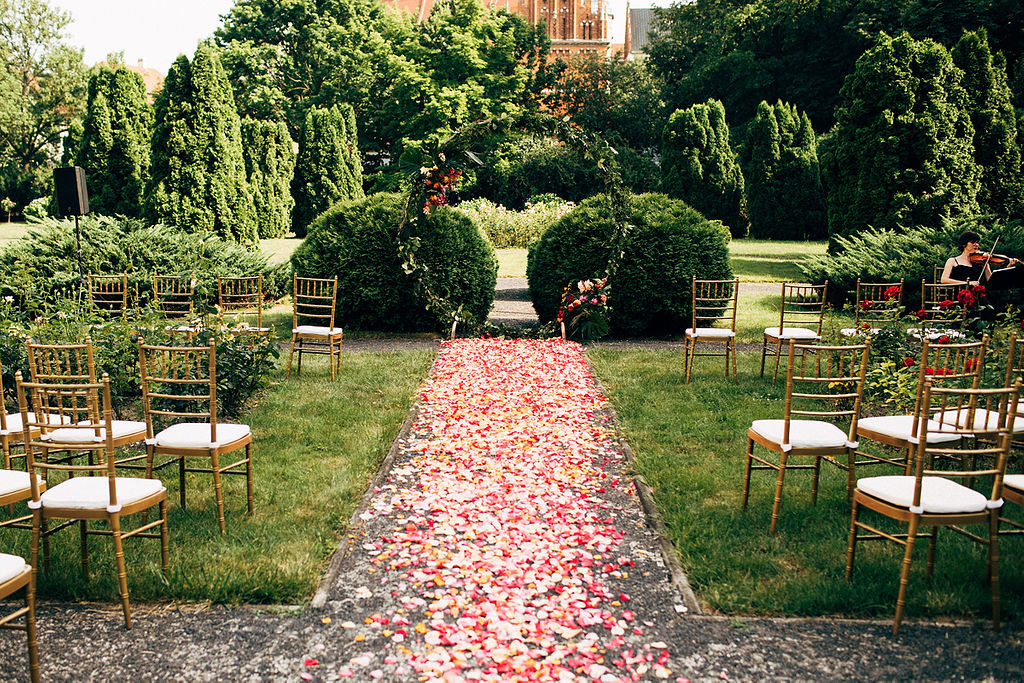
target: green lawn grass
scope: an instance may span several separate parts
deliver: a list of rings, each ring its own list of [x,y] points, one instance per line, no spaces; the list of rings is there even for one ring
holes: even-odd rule
[[[740,239],[735,239],[730,242],[730,262],[734,275],[745,281],[775,282],[780,281],[799,281],[804,278],[797,264],[808,256],[825,254],[827,247],[827,242],[810,242],[796,241],[792,242]]]
[[[254,432],[255,511],[251,518],[245,514],[245,477],[229,477],[225,484],[227,536],[219,535],[210,475],[190,474],[187,481],[188,509],[179,508],[176,475],[168,468],[163,478],[168,488],[171,565],[169,580],[159,571],[159,541],[135,538],[125,542],[130,593],[133,600],[181,600],[206,602],[295,604],[310,599],[358,501],[392,443],[431,361],[431,351],[344,354],[339,378],[331,383],[325,358],[304,363],[303,376],[276,374],[273,385],[244,419]],[[52,538],[53,566],[39,575],[39,592],[46,598],[116,601],[117,592],[110,539],[91,538],[92,581],[86,583],[80,572],[77,529],[64,530]],[[5,528],[0,531],[0,548],[29,557],[29,532]]]
[[[782,417],[785,384],[758,377],[760,354],[740,353],[738,385],[724,379],[722,359],[696,358],[691,385],[683,384],[682,350],[621,349],[594,343],[587,352],[618,413],[624,433],[636,454],[636,468],[648,481],[684,568],[697,595],[713,611],[731,614],[840,615],[889,618],[894,613],[902,550],[891,543],[860,543],[854,581],[846,584],[844,574],[851,505],[845,500],[845,473],[824,464],[817,506],[810,505],[810,472],[798,471],[787,474],[779,530],[775,536],[767,535],[774,492],[774,473],[754,472],[748,511],[740,509],[747,430],[753,419]],[[908,617],[989,616],[989,587],[983,582],[985,555],[981,547],[947,531],[940,532],[935,575],[930,583],[925,580],[927,542],[918,543],[906,611]],[[1019,616],[1024,608],[1024,566],[1015,561],[1024,538],[1008,538],[1000,545],[1004,618]],[[891,468],[858,470],[858,476],[898,473]]]

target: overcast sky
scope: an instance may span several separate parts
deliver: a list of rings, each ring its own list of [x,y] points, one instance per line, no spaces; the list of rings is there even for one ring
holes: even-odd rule
[[[183,53],[192,56],[199,41],[210,36],[220,23],[220,16],[230,9],[235,0],[49,0],[52,5],[63,8],[72,15],[73,23],[68,27],[72,44],[84,48],[86,64],[91,64],[104,60],[108,53],[123,51],[126,63],[134,63],[141,59],[146,66],[155,68],[165,74],[176,57]],[[611,34],[613,43],[623,41],[626,0],[609,0],[610,11],[614,16]],[[649,7],[655,4],[667,5],[669,0],[633,0],[631,7]]]

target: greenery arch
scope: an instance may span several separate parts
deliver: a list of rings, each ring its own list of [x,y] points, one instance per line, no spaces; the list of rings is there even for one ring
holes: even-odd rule
[[[622,257],[627,237],[633,226],[629,222],[626,200],[628,194],[615,159],[616,151],[601,136],[583,129],[568,117],[558,118],[543,113],[529,112],[516,115],[505,115],[466,125],[431,149],[424,149],[423,165],[406,176],[407,197],[398,230],[398,254],[404,272],[416,281],[416,287],[425,297],[428,309],[434,310],[443,326],[451,325],[453,338],[459,323],[476,334],[486,329],[486,321],[477,321],[462,305],[456,306],[439,294],[430,267],[416,257],[421,240],[414,236],[415,229],[433,208],[447,203],[447,195],[455,186],[467,164],[482,165],[481,159],[469,149],[471,145],[489,136],[511,130],[552,137],[594,163],[610,201],[615,229],[612,239],[612,256],[607,265],[604,276],[607,282],[611,281]]]

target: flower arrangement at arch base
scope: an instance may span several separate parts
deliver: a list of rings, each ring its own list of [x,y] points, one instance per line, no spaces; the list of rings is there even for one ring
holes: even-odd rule
[[[578,338],[585,342],[595,340],[607,335],[610,330],[610,308],[607,304],[610,287],[607,282],[608,277],[590,279],[568,284],[564,290],[557,320],[561,327],[563,338]]]

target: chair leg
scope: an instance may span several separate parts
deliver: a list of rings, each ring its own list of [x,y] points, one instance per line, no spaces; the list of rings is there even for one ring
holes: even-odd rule
[[[120,515],[115,513],[110,516],[109,521],[111,527],[112,537],[116,562],[119,593],[121,600],[122,609],[125,620],[126,629],[130,629],[132,625],[131,620],[125,563],[120,525]]]
[[[335,375],[334,348],[335,348],[333,339],[328,338],[329,352],[329,364],[332,382],[335,380]]]
[[[821,460],[821,456],[815,456],[814,461],[814,466],[812,480],[812,505],[816,505],[818,492],[820,474]]]
[[[773,377],[773,385],[777,379],[778,372],[780,361],[782,345],[782,339],[780,338],[777,342],[777,346],[775,352],[775,357]]]
[[[217,454],[213,453],[211,455],[215,497],[217,510],[219,528],[222,535],[226,535],[226,523],[224,513],[222,485],[221,482],[221,474]]]
[[[845,579],[848,583],[852,580],[852,576],[854,565],[857,536],[856,532],[860,511],[860,506],[855,498],[852,503],[851,514],[850,534],[849,538]]]
[[[38,565],[39,543],[42,529],[43,519],[41,510],[33,510],[32,538],[30,544],[30,564],[32,568],[32,579],[33,585],[37,575]],[[49,569],[49,560],[48,553],[44,553],[46,569]]]
[[[993,616],[993,628],[997,630],[1001,627],[1000,618],[999,563],[998,552],[999,520],[998,509],[991,509],[989,513],[989,537],[988,570],[991,587],[991,596]]]
[[[249,515],[253,514],[254,504],[253,470],[252,472],[253,462],[253,448],[251,443],[246,445],[246,475],[247,497],[247,510]]]
[[[296,341],[293,335],[288,361],[286,372],[286,377],[290,376],[290,372],[292,364],[293,354],[294,356],[295,348]]]
[[[746,457],[746,462],[744,480],[744,484],[742,500],[742,508],[745,510],[748,504],[749,488],[750,480],[752,469],[752,457],[754,445],[754,440],[748,437],[748,443]]]
[[[169,571],[169,549],[168,536],[167,511],[167,505],[166,498],[160,502],[159,507],[161,518],[160,532],[161,540],[161,564],[162,570],[166,575]]]
[[[738,383],[737,364],[736,353],[735,340],[730,340],[728,344],[728,348],[731,348],[731,352],[733,373],[733,378],[735,383]],[[728,358],[727,361],[728,364]]]
[[[762,346],[761,367],[760,372],[760,376],[763,377],[765,368],[766,356],[767,344],[768,340],[767,336],[763,338]]]
[[[687,338],[684,343],[684,356],[685,378],[685,385],[690,382],[691,371],[693,358],[693,353],[695,352],[695,348],[691,349],[691,344],[695,345],[695,340]]]
[[[79,520],[80,545],[82,572],[86,582],[89,580],[89,561],[88,538],[88,525],[87,520]]]
[[[769,532],[770,534],[774,534],[776,530],[781,506],[781,499],[784,481],[784,477],[787,461],[787,452],[781,452],[780,461],[778,472],[778,476],[772,515]]]
[[[935,556],[935,552],[937,543],[938,525],[933,525],[929,537],[929,545],[926,569],[926,578],[930,581],[933,575]]]
[[[913,515],[910,520],[908,534],[906,539],[904,559],[902,564],[896,610],[894,621],[893,634],[897,636],[902,618],[905,602],[911,564],[914,543],[916,536],[919,523],[919,515]]]
[[[25,602],[27,611],[25,617],[25,621],[28,653],[29,659],[30,679],[33,683],[37,683],[41,680],[38,657],[35,616],[35,583],[33,575],[26,586]]]
[[[851,500],[856,483],[856,476],[855,472],[856,464],[856,450],[852,448],[848,448],[847,469],[846,496],[847,501]]]
[[[177,456],[179,468],[178,467],[179,481],[179,503],[183,510],[186,506],[186,486],[185,457],[181,455]]]

